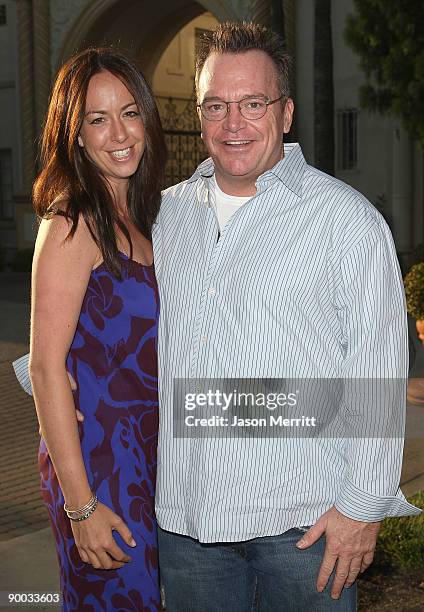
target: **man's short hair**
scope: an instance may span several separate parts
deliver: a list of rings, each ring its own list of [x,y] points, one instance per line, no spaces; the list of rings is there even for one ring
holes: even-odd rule
[[[290,57],[285,51],[285,41],[280,35],[261,25],[251,22],[225,22],[218,25],[215,30],[204,33],[199,42],[199,46],[196,55],[196,72],[195,77],[196,91],[198,92],[200,74],[207,59],[211,54],[242,53],[252,50],[260,50],[267,54],[273,62],[276,69],[280,93],[286,98],[290,97],[290,75],[291,61]]]

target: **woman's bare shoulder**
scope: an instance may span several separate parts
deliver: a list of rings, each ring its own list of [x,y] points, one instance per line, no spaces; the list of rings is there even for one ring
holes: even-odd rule
[[[75,231],[70,232],[73,228],[73,221],[71,216],[68,211],[68,201],[64,199],[56,201],[49,209],[47,214],[40,222],[36,243],[36,250],[60,250],[61,253],[78,254],[78,260],[84,254],[91,260],[95,266],[98,259],[99,250],[92,236],[87,223],[82,214],[79,215]]]

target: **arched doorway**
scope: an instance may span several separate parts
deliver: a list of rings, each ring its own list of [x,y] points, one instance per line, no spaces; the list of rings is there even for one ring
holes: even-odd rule
[[[97,0],[86,4],[70,27],[63,25],[63,31],[56,34],[58,48],[53,59],[55,69],[74,52],[90,45],[112,44],[131,56],[139,59],[141,68],[151,83],[156,67],[165,49],[181,29],[194,18],[208,11],[219,21],[239,19],[243,16],[238,15],[231,1],[223,2],[219,0],[169,0],[165,2],[140,2],[140,0],[128,0],[124,3],[118,0]]]
[[[195,59],[195,50],[201,36],[204,32],[215,28],[218,22],[210,12],[205,12],[189,22],[176,34],[163,53],[153,75],[152,84],[159,108],[167,143],[169,157],[166,172],[166,186],[172,185],[181,181],[190,176],[198,164],[208,156],[200,136],[200,127],[196,109],[196,103],[194,87]]]

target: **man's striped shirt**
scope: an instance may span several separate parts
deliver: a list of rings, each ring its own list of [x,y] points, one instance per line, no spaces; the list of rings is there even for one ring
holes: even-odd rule
[[[292,527],[312,524],[332,505],[354,520],[377,521],[386,516],[418,514],[398,489],[404,440],[384,435],[379,438],[338,438],[186,439],[174,437],[173,381],[180,378],[228,378],[407,379],[407,331],[403,289],[392,237],[382,217],[364,197],[349,186],[307,165],[298,144],[287,144],[284,159],[256,180],[257,194],[241,207],[219,233],[211,186],[214,167],[210,158],[201,164],[191,178],[165,191],[153,238],[155,266],[160,291],[159,358],[160,432],[156,509],[159,525],[165,530],[188,535],[203,542],[234,541],[279,534]],[[389,409],[404,412],[405,401]]]

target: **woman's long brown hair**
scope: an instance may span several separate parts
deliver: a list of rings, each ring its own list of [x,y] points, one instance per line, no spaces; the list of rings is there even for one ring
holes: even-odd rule
[[[78,136],[84,118],[88,85],[92,76],[102,71],[108,71],[121,80],[133,96],[143,122],[145,134],[145,151],[135,174],[130,177],[127,200],[128,217],[148,240],[160,206],[160,191],[163,185],[166,156],[166,148],[158,111],[152,92],[136,65],[120,53],[108,48],[89,48],[71,57],[60,69],[53,88],[41,141],[41,154],[42,170],[34,183],[33,192],[33,203],[35,211],[40,218],[45,218],[57,213],[66,215],[71,223],[68,239],[73,236],[77,228],[79,216],[83,216],[93,238],[100,250],[106,266],[115,276],[120,277],[120,266],[115,228],[119,227],[128,240],[132,258],[132,244],[128,230],[118,216],[113,198],[99,170],[78,144]],[[62,211],[51,204],[62,198],[66,203],[66,211]]]

